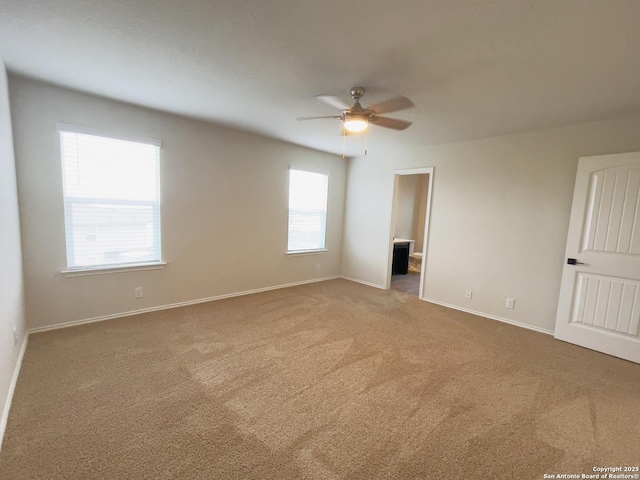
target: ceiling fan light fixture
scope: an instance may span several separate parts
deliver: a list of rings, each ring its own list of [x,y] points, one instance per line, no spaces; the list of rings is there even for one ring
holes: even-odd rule
[[[348,131],[354,133],[360,132],[365,130],[368,126],[368,118],[364,116],[360,115],[351,115],[345,117],[344,122],[344,128]]]

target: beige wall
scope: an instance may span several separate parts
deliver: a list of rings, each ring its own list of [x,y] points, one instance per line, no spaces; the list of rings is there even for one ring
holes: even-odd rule
[[[18,203],[15,168],[6,71],[4,65],[0,59],[0,266],[0,412],[0,446],[1,446],[5,423],[8,412],[9,391],[20,349],[25,338],[26,329],[24,312],[23,281]],[[13,328],[17,328],[18,342],[14,344]]]
[[[417,216],[419,212],[420,178],[416,175],[404,175],[399,177],[397,190],[396,201],[395,223],[393,236],[397,238],[411,239],[415,240],[417,232]]]
[[[435,167],[425,295],[436,301],[509,319],[546,330],[553,329],[575,170],[579,156],[640,150],[640,116],[410,150],[373,151],[365,158],[350,159],[343,237],[342,233],[346,166],[341,158],[201,122],[89,96],[19,77],[10,77],[22,226],[27,314],[33,328],[341,274],[377,285],[385,285],[394,169]],[[67,278],[59,274],[65,267],[65,255],[60,163],[56,121],[124,134],[159,139],[163,141],[162,156],[163,257],[169,264],[162,270]],[[330,173],[328,253],[286,257],[287,171],[289,165]],[[516,298],[516,310],[504,308],[505,297]],[[145,298],[134,300],[133,289],[144,286]],[[466,288],[474,291],[473,301],[463,299]]]
[[[415,252],[422,252],[424,236],[426,213],[429,179],[429,174],[422,174],[420,177],[420,181],[418,202],[417,217],[416,221],[417,225],[416,230],[416,237]]]
[[[349,165],[343,248],[343,275],[378,285],[385,285],[393,175],[394,169],[435,167],[425,290],[425,296],[440,302],[511,320],[551,331],[554,326],[569,216],[578,157],[582,156],[640,150],[640,116],[607,121],[458,143],[429,146],[413,150],[403,149],[401,143],[392,151],[370,151],[368,157],[349,160]],[[504,308],[506,297],[517,299],[515,311]],[[466,288],[474,291],[473,300],[463,299]]]
[[[34,328],[279,285],[338,275],[340,271],[346,164],[340,157],[295,146],[231,129],[90,96],[16,76],[10,76],[10,92],[14,124],[17,169],[21,208],[28,326]],[[56,121],[121,134],[161,140],[161,192],[163,257],[168,264],[165,269],[68,278],[59,273],[66,268],[60,157]],[[330,174],[329,190],[327,252],[313,255],[286,256],[287,236],[288,170],[290,165]],[[144,287],[144,298],[134,300],[134,289],[137,285]]]

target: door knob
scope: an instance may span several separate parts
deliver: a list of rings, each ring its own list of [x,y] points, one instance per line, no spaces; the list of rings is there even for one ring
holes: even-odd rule
[[[572,258],[568,258],[567,260],[567,264],[572,265],[584,265],[584,263],[579,261],[576,260],[578,259]]]

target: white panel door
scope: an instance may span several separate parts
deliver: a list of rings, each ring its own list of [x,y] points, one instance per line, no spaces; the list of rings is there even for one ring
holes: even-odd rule
[[[555,338],[635,362],[640,364],[640,341],[639,332],[640,310],[640,152],[579,158],[566,250],[555,330]],[[574,259],[576,264],[569,264],[570,259]]]

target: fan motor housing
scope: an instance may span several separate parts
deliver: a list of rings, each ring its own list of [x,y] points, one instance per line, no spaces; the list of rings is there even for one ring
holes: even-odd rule
[[[344,121],[353,120],[361,120],[367,122],[368,122],[371,117],[371,114],[367,113],[356,113],[346,112],[343,117]]]

